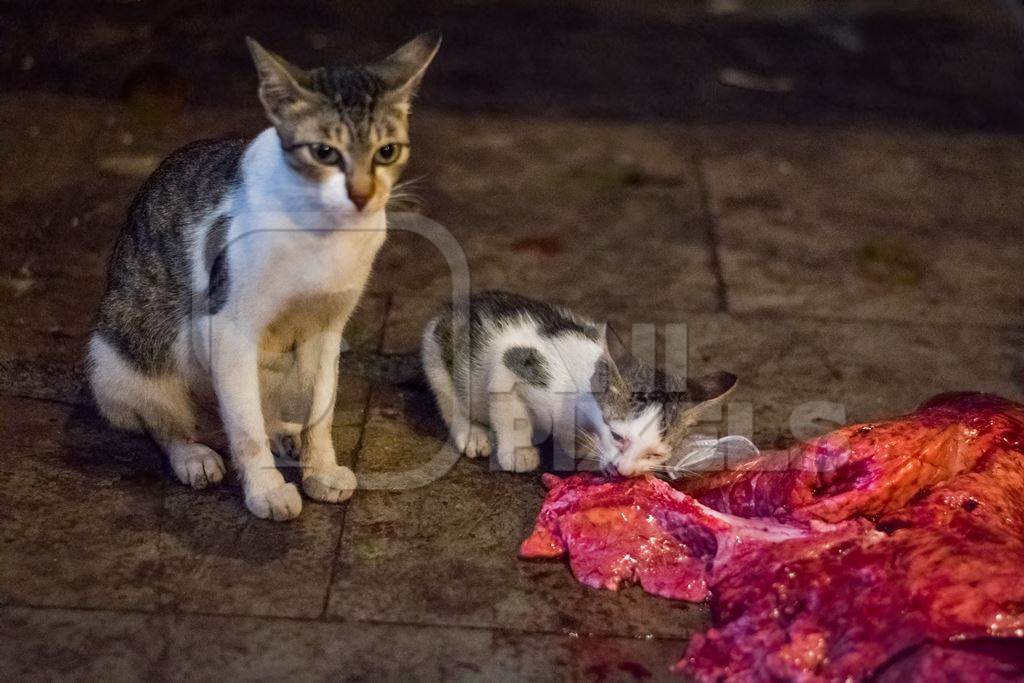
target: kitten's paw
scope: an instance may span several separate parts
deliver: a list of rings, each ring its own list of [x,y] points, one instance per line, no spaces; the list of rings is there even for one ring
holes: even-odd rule
[[[223,460],[220,455],[205,445],[198,443],[191,443],[178,447],[169,457],[170,465],[176,476],[181,482],[197,489],[202,489],[221,482],[225,474],[225,468]]]
[[[490,438],[489,429],[476,424],[472,424],[469,429],[464,442],[460,449],[469,458],[489,457],[492,452]]]
[[[533,471],[539,466],[540,460],[538,448],[532,447],[522,447],[498,452],[498,462],[501,468],[506,471],[517,472],[522,472]]]
[[[347,467],[336,465],[328,468],[315,470],[304,474],[302,481],[303,490],[307,496],[318,501],[336,503],[347,500],[353,493],[356,487],[356,478],[352,470]]]
[[[245,500],[247,508],[259,518],[280,521],[294,519],[300,514],[302,507],[301,497],[296,486],[290,483],[285,483],[276,487],[265,490],[258,489],[254,491],[246,493]]]

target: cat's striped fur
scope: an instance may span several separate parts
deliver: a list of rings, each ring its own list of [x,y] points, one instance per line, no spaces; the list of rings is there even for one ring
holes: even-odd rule
[[[147,432],[167,454],[176,476],[197,488],[221,481],[225,470],[220,455],[197,439],[196,404],[208,399],[217,403],[249,509],[261,518],[288,519],[300,514],[301,500],[295,485],[287,484],[275,465],[270,442],[301,441],[302,490],[313,498],[332,502],[347,499],[356,485],[352,471],[337,464],[330,434],[342,330],[359,300],[385,235],[384,207],[408,157],[408,114],[410,101],[439,44],[438,35],[423,34],[383,61],[364,67],[325,67],[305,72],[249,41],[260,78],[259,96],[272,125],[255,138],[197,142],[170,155],[144,185],[132,205],[109,266],[109,281],[89,350],[89,379],[98,407],[114,426]]]

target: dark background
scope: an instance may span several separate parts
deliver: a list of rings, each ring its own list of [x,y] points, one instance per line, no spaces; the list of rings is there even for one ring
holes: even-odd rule
[[[818,122],[873,121],[912,126],[1019,128],[1022,114],[1022,30],[1014,17],[1023,13],[1015,0],[971,2],[629,2],[550,3],[542,2],[179,2],[144,0],[119,2],[3,2],[0,7],[0,86],[7,90],[56,92],[119,99],[147,85],[196,105],[247,106],[251,101],[253,75],[242,38],[249,34],[302,65],[377,57],[427,27],[443,30],[446,43],[424,92],[433,107],[564,116],[594,116],[644,120]],[[783,96],[728,87],[718,78],[723,67],[793,80],[793,92]]]

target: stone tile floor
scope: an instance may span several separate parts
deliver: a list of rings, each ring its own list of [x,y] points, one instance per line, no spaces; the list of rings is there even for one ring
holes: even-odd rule
[[[7,69],[0,80],[16,89],[0,96],[0,644],[0,678],[386,679],[661,679],[707,616],[704,607],[671,603],[628,588],[616,594],[583,588],[559,563],[523,563],[514,554],[544,496],[538,476],[501,474],[444,450],[442,428],[417,373],[416,348],[422,326],[452,288],[443,257],[423,238],[396,229],[380,259],[370,292],[348,330],[335,432],[340,457],[354,466],[364,487],[341,507],[308,503],[299,521],[285,525],[258,521],[244,510],[236,481],[199,493],[175,484],[152,444],[102,425],[81,386],[80,356],[103,285],[106,258],[131,194],[160,156],[191,138],[262,126],[240,42],[241,31],[298,41],[306,57],[323,41],[372,24],[385,10],[355,12],[357,26],[324,35],[315,12],[296,28],[272,28],[276,15],[241,19],[217,38],[204,22],[155,3],[166,15],[151,48],[137,37],[145,22],[125,8],[82,20],[71,58],[39,47],[38,82]],[[625,47],[624,65],[595,54],[613,82],[604,84],[576,52],[620,27],[628,45],[645,40],[663,58],[685,37],[719,48],[740,26],[759,37],[786,12],[806,12],[815,2],[770,2],[775,13],[729,24],[702,2],[631,10],[601,1],[542,16],[540,27],[570,34],[570,46],[551,46],[529,31],[530,4],[421,10],[379,39],[431,20],[447,28],[453,57],[439,62],[414,117],[414,175],[424,214],[448,228],[465,254],[475,289],[500,287],[557,300],[618,324],[686,324],[689,369],[729,368],[742,382],[723,420],[750,430],[761,446],[781,445],[845,422],[899,413],[939,391],[974,388],[1020,398],[1024,383],[1024,232],[1019,210],[1024,184],[1024,135],[1000,118],[1015,107],[992,95],[1000,74],[947,81],[982,103],[966,109],[949,97],[929,106],[855,70],[844,73],[859,89],[837,105],[831,87],[784,97],[724,92],[706,79],[719,53],[674,67],[698,95],[686,106],[670,98],[642,50]],[[180,58],[197,65],[195,96],[178,114],[157,121],[108,91],[147,55],[167,59],[184,37],[199,50]],[[952,53],[985,43],[978,60],[1001,63],[1008,28],[994,9],[976,10]],[[495,45],[512,45],[515,30],[526,32],[529,49],[511,58],[486,49],[470,28],[496,24]],[[891,34],[873,28],[878,4],[850,3],[848,9],[883,53]],[[61,34],[57,20],[14,13],[16,47],[29,30]],[[560,59],[576,60],[580,83],[563,74],[541,78]],[[942,12],[906,19],[945,26]],[[510,67],[500,88],[487,67]],[[219,79],[227,83],[221,103],[209,91]],[[830,59],[810,49],[816,69]]]

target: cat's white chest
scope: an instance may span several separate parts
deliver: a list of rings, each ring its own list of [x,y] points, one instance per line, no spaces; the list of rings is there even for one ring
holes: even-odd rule
[[[385,216],[381,213],[331,229],[318,228],[310,229],[302,227],[294,215],[264,216],[254,224],[247,225],[248,231],[239,241],[248,243],[239,252],[247,262],[244,267],[256,280],[253,284],[257,292],[268,299],[290,300],[349,292],[357,294],[362,290],[369,276],[377,253],[385,241]]]
[[[383,211],[361,213],[349,200],[344,189],[344,178],[325,187],[298,176],[282,159],[279,141],[272,129],[254,139],[242,160],[242,185],[221,210],[231,218],[227,248],[229,290],[224,316],[245,319],[245,324],[256,330],[275,329],[275,335],[289,341],[303,332],[293,328],[313,328],[339,317],[344,318],[359,298],[369,278],[376,255],[386,238],[386,219]]]

